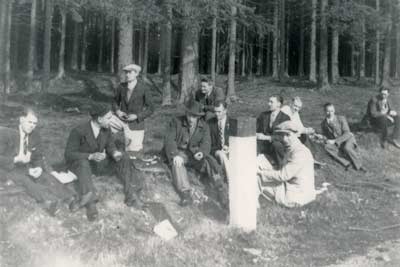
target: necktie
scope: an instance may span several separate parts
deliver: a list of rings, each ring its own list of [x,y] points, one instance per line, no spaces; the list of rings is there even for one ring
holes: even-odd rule
[[[23,153],[26,154],[27,154],[28,150],[28,136],[29,135],[25,134],[23,140]]]
[[[220,122],[219,124],[218,122],[219,136],[221,144],[221,147],[223,147],[225,143],[224,133],[224,129],[222,123]]]
[[[191,126],[190,124],[189,133],[189,140],[191,138],[194,133],[194,132],[196,128],[196,124],[194,122]]]

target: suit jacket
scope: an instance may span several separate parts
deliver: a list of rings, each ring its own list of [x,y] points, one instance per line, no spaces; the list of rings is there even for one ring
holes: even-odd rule
[[[209,127],[203,119],[199,119],[197,126],[194,132],[189,139],[189,125],[186,119],[186,116],[181,116],[173,119],[170,123],[167,130],[167,133],[164,140],[164,152],[168,160],[171,161],[179,152],[179,150],[187,150],[193,155],[200,151],[205,155],[209,154],[211,147],[210,132]]]
[[[256,127],[256,132],[258,133],[262,133],[266,135],[272,135],[274,130],[276,126],[285,121],[291,120],[290,119],[290,117],[284,113],[280,111],[279,112],[274,121],[271,128],[270,125],[271,111],[265,111],[260,114],[257,118]]]
[[[137,120],[128,123],[130,130],[144,130],[144,120],[152,114],[154,110],[154,108],[149,88],[147,84],[140,80],[138,80],[136,85],[129,100],[127,100],[127,92],[128,90],[127,83],[121,83],[116,90],[114,98],[113,107],[114,112],[119,109],[124,112],[128,114],[137,114]]]
[[[99,133],[97,139],[95,138],[89,121],[82,124],[78,126],[71,131],[66,145],[65,154],[64,154],[67,164],[71,163],[77,160],[84,160],[88,159],[89,154],[97,152],[102,152],[105,150],[107,154],[111,156],[116,150],[115,142],[110,129],[106,129],[102,128]]]
[[[323,135],[327,137],[329,139],[334,139],[337,145],[340,146],[340,145],[348,140],[353,137],[353,135],[350,130],[349,126],[345,117],[337,115],[334,119],[333,121],[333,125],[329,125],[326,118],[322,121],[321,126],[322,131]]]
[[[208,125],[209,125],[211,141],[211,155],[215,155],[214,154],[217,150],[221,150],[223,146],[229,146],[229,132],[230,126],[229,122],[230,118],[228,117],[226,118],[226,122],[224,132],[224,144],[221,144],[221,140],[219,134],[218,120],[214,117],[207,121]]]
[[[389,98],[387,102],[388,108],[388,112],[384,114],[382,111],[383,103],[382,104],[382,99],[380,95],[378,95],[371,98],[368,103],[367,110],[367,116],[370,120],[371,119],[383,116],[387,114],[388,114],[391,109],[391,104],[389,100]]]
[[[195,94],[195,100],[199,102],[203,105],[204,109],[204,111],[213,111],[214,109],[214,104],[219,101],[225,101],[225,94],[222,88],[214,86],[209,96],[207,96],[200,91],[202,90],[197,90]]]
[[[14,162],[14,157],[18,155],[20,146],[20,135],[19,130],[17,130],[5,127],[0,127],[0,168],[7,170],[12,170],[15,166]],[[45,163],[42,150],[41,140],[39,132],[36,130],[29,135],[28,140],[28,149],[31,153],[31,162],[26,166],[31,167],[39,167],[46,168],[48,167]]]

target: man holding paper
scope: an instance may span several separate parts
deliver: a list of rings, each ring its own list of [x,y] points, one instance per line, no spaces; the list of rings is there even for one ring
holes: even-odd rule
[[[65,151],[65,157],[68,167],[78,178],[78,192],[80,196],[80,200],[71,205],[71,210],[74,211],[84,206],[86,207],[88,221],[94,221],[98,216],[98,212],[96,206],[97,199],[96,192],[92,179],[92,174],[115,174],[123,184],[125,196],[125,204],[128,206],[144,207],[138,195],[141,189],[140,182],[136,170],[132,164],[128,155],[117,150],[110,128],[110,121],[113,115],[110,109],[104,106],[97,104],[90,109],[91,120],[79,125],[70,132]]]
[[[46,162],[42,152],[42,145],[39,132],[35,130],[38,123],[38,115],[30,108],[25,108],[19,118],[19,125],[17,130],[0,126],[0,176],[5,177],[24,187],[27,193],[39,203],[53,216],[58,212],[58,205],[61,200],[71,203],[74,197],[72,192],[70,191],[49,174],[51,169]]]

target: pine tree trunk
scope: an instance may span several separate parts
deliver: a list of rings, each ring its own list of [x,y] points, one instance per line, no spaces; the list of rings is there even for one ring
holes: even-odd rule
[[[158,63],[158,66],[157,71],[158,75],[162,75],[162,70],[163,58],[163,46],[162,44],[164,43],[163,36],[164,36],[162,30],[163,30],[163,26],[159,26],[158,29],[160,38],[159,43]],[[172,36],[172,31],[171,34]]]
[[[86,63],[87,59],[86,60],[87,45],[88,47],[87,39],[87,35],[89,20],[89,16],[87,11],[85,11],[84,14],[84,20],[82,24],[83,29],[82,30],[82,40],[81,59],[81,69],[82,71],[86,71],[87,69]]]
[[[336,27],[334,26],[333,25],[332,32],[332,43],[331,48],[332,46],[331,57],[331,76],[332,74],[331,80],[332,84],[337,84],[339,77],[339,64],[338,60],[339,44],[339,33]]]
[[[389,17],[389,22],[386,31],[385,38],[384,57],[382,75],[381,86],[389,87],[390,85],[390,63],[391,49],[391,45],[392,23],[392,15],[391,8],[389,8],[388,12],[390,13]]]
[[[217,10],[215,6],[214,9],[214,14],[212,22],[212,41],[211,60],[211,78],[214,84],[215,84],[216,78],[216,58],[217,40]]]
[[[399,18],[397,22],[396,39],[396,70],[395,77],[396,79],[400,79],[400,20]],[[397,7],[397,12],[400,13],[400,0],[398,0]]]
[[[231,15],[232,17],[230,22],[229,41],[229,58],[228,79],[228,83],[227,100],[230,101],[234,101],[237,99],[235,91],[235,66],[236,44],[236,39],[237,23],[236,19],[237,11],[237,7],[233,5],[232,7],[231,5]]]
[[[36,54],[36,39],[37,29],[36,16],[37,4],[37,0],[32,0],[31,10],[30,25],[30,34],[29,47],[27,67],[28,68],[27,75],[29,91],[33,90],[32,89],[32,85],[34,72],[34,65]]]
[[[364,17],[362,18],[361,27],[362,38],[361,41],[360,46],[359,65],[359,79],[365,79],[365,58],[366,40],[366,34],[365,19]],[[361,4],[365,4],[365,0],[361,0]]]
[[[11,72],[10,56],[11,34],[12,13],[13,5],[13,1],[9,1],[8,3],[7,1],[6,23],[5,27],[4,44],[4,55],[5,53],[4,60],[4,88],[5,98],[6,100],[6,96],[10,94],[11,90],[10,84]]]
[[[166,15],[167,20],[165,24],[163,24],[163,29],[161,33],[162,37],[160,38],[163,40],[161,48],[162,57],[162,77],[163,81],[162,88],[162,106],[167,106],[172,104],[171,87],[171,60],[172,38],[172,8],[169,0],[164,0],[164,8]]]
[[[50,73],[51,50],[51,30],[52,26],[53,6],[53,0],[46,0],[45,13],[45,19],[44,40],[43,71],[42,82],[42,86],[41,90],[43,93],[47,91],[49,85]]]
[[[261,32],[259,35],[258,44],[258,49],[257,66],[257,75],[261,76],[262,74],[263,76],[263,64],[264,46],[264,36]]]
[[[254,44],[253,42],[254,38],[250,38],[249,43],[249,67],[248,71],[250,79],[251,78],[253,78],[254,59]]]
[[[286,18],[284,17],[285,21],[286,19],[285,32],[285,53],[284,57],[285,61],[285,70],[284,74],[285,78],[289,78],[289,49],[290,31],[290,9],[288,9]],[[286,11],[286,6],[285,8],[285,13]]]
[[[328,34],[327,25],[326,12],[327,8],[328,0],[321,0],[320,25],[320,51],[319,62],[318,85],[318,90],[325,91],[330,90],[330,87],[328,77]]]
[[[145,79],[147,77],[148,59],[149,41],[149,29],[150,25],[148,19],[145,23],[144,39],[144,43],[143,60],[143,72],[142,74]]]
[[[185,25],[183,31],[181,51],[180,79],[180,86],[181,90],[179,98],[179,103],[184,103],[188,101],[192,96],[192,92],[198,88],[198,52],[199,36],[198,29],[192,26],[188,27],[190,25]]]
[[[111,40],[110,57],[110,71],[111,73],[115,73],[115,37],[116,39],[115,32],[115,19],[116,18],[112,17],[111,28]]]
[[[118,70],[120,81],[124,80],[122,68],[125,66],[132,63],[132,54],[133,32],[133,22],[129,14],[124,13],[119,16],[119,37]]]
[[[304,75],[304,30],[304,16],[305,16],[304,12],[305,10],[303,1],[301,1],[300,8],[301,12],[300,13],[300,28],[299,47],[299,56],[298,71],[298,75],[299,77],[303,77]]]
[[[99,36],[98,58],[97,66],[97,70],[98,72],[102,72],[103,71],[104,53],[104,16],[103,12],[99,12],[101,13],[98,15],[99,22],[100,20],[99,31],[100,35]]]
[[[279,13],[279,47],[280,47],[278,55],[278,59],[279,71],[278,73],[279,77],[279,81],[284,81],[285,77],[285,55],[286,47],[285,20],[285,4],[286,0],[280,0]]]
[[[375,33],[375,62],[374,79],[375,85],[378,85],[380,81],[380,32],[378,26],[377,29]],[[379,14],[380,8],[380,0],[376,0],[376,9]]]
[[[76,71],[77,69],[78,71],[78,62],[79,44],[79,23],[75,21],[73,21],[73,46],[71,60],[71,69]]]
[[[8,9],[7,1],[0,1],[0,36],[5,36],[6,29],[7,15],[7,7]],[[5,67],[4,63],[5,55],[4,50],[6,42],[7,41],[3,38],[0,38],[0,81],[2,81],[3,77],[4,67]]]
[[[19,53],[20,39],[20,31],[21,27],[15,18],[15,14],[11,14],[12,18],[12,22],[11,23],[12,27],[11,32],[12,36],[11,37],[11,44],[13,44],[13,49],[9,51],[12,53],[10,60],[11,65],[11,69],[19,69],[20,67]]]
[[[317,4],[317,0],[309,0],[311,1],[312,15],[311,23],[310,44],[310,58],[309,62],[310,66],[309,75],[309,80],[312,82],[316,82],[316,31],[316,22]]]
[[[141,67],[143,64],[143,59],[144,43],[144,33],[142,25],[140,26],[139,35],[139,41],[138,58],[138,63]]]
[[[279,46],[278,41],[279,41],[278,37],[279,31],[279,0],[275,0],[274,5],[274,23],[273,42],[273,47],[271,52],[272,54],[272,78],[277,79],[278,77],[278,54]]]
[[[60,8],[61,20],[60,30],[61,36],[59,54],[59,59],[57,79],[60,79],[64,77],[65,75],[65,49],[66,29],[66,9],[64,8]]]
[[[273,41],[271,37],[271,33],[268,33],[266,36],[266,45],[265,43],[266,49],[266,56],[265,63],[266,67],[265,68],[265,72],[266,76],[267,76],[271,75],[271,59],[270,54],[271,56],[271,52],[273,49]]]
[[[241,75],[243,78],[246,74],[245,72],[246,66],[246,30],[245,26],[243,26],[242,31],[242,45],[241,62]]]

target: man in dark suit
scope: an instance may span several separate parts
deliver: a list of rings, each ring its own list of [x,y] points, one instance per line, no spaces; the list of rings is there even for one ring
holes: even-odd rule
[[[51,167],[46,163],[42,149],[42,144],[39,132],[35,130],[38,122],[38,116],[34,110],[30,108],[25,108],[22,113],[19,119],[19,126],[17,130],[4,127],[0,127],[0,177],[7,178],[24,187],[27,193],[39,203],[41,203],[50,215],[54,216],[58,210],[58,204],[60,200],[64,201],[68,203],[72,201],[74,197],[73,193],[70,191],[50,175]]]
[[[123,68],[126,76],[126,82],[120,84],[115,93],[113,104],[113,111],[116,116],[113,116],[111,123],[112,129],[118,131],[124,131],[125,145],[125,151],[140,151],[143,149],[144,131],[145,129],[144,120],[153,113],[154,109],[150,92],[150,89],[147,84],[137,78],[141,70],[141,67],[135,64],[131,64]]]
[[[229,119],[227,115],[227,106],[226,102],[219,101],[214,104],[214,109],[215,117],[208,120],[208,124],[210,129],[211,145],[211,155],[216,158],[218,162],[222,165],[224,171],[227,177],[229,177],[229,161],[228,157],[229,149]]]
[[[381,87],[379,90],[379,94],[371,98],[369,102],[368,101],[367,113],[366,115],[372,127],[376,128],[381,134],[381,140],[380,142],[383,149],[387,141],[389,140],[398,148],[400,148],[400,119],[397,113],[393,108],[391,102],[389,98],[389,89],[385,87]],[[392,137],[388,139],[388,127],[394,126]]]
[[[69,168],[78,178],[78,192],[80,196],[80,203],[75,203],[70,210],[76,210],[82,206],[86,207],[88,220],[93,222],[98,216],[98,212],[96,206],[97,199],[96,192],[92,179],[92,173],[97,174],[111,174],[115,173],[124,186],[125,202],[127,206],[136,206],[141,208],[143,204],[138,196],[141,189],[140,182],[136,170],[132,164],[128,155],[117,150],[110,128],[110,121],[113,113],[106,107],[96,104],[90,112],[91,120],[79,125],[72,130],[68,139],[65,151],[65,158]]]
[[[180,205],[184,206],[192,204],[191,187],[186,169],[186,166],[191,167],[211,179],[218,192],[221,203],[226,206],[224,186],[219,165],[214,158],[210,156],[210,149],[211,147],[209,127],[202,117],[204,113],[200,104],[195,101],[190,101],[186,107],[186,115],[177,117],[172,120],[169,125],[167,131],[164,141],[164,147],[163,149],[169,164],[172,170],[173,181],[176,188],[181,199]]]
[[[335,106],[331,103],[327,103],[323,106],[327,117],[321,123],[322,134],[326,137],[325,151],[326,149],[327,153],[344,166],[347,171],[352,163],[355,169],[361,171],[366,172],[366,170],[362,165],[362,161],[357,148],[358,148],[354,135],[350,131],[346,118],[343,116],[339,116],[335,115]],[[350,161],[340,155],[340,152],[350,159]]]
[[[268,110],[260,114],[257,118],[257,124],[256,128],[258,144],[257,145],[258,153],[261,154],[272,157],[272,158],[276,163],[278,168],[282,168],[285,153],[283,143],[273,137],[276,126],[285,121],[290,120],[290,117],[284,113],[280,111],[281,106],[283,102],[283,98],[280,96],[270,96],[268,103]]]
[[[214,110],[214,106],[216,102],[226,101],[225,100],[225,94],[222,88],[217,87],[213,84],[212,80],[205,78],[204,77],[201,81],[201,88],[195,92],[195,100],[200,103],[201,103],[203,107],[203,111],[206,113],[205,118],[206,121],[213,117],[215,117]]]

